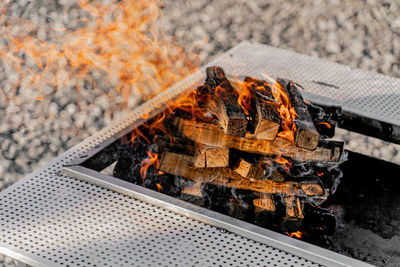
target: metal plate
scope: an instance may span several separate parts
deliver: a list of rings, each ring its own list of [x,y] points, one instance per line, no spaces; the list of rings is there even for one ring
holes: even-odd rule
[[[42,168],[0,193],[0,252],[28,264],[36,266],[129,266],[133,265],[142,266],[200,265],[211,266],[220,265],[247,266],[285,266],[289,265],[314,266],[317,262],[334,264],[335,260],[329,259],[328,255],[342,259],[346,257],[322,249],[323,255],[313,257],[311,261],[307,259],[311,254],[298,255],[288,252],[297,247],[296,253],[314,247],[306,243],[281,236],[269,244],[261,243],[228,231],[222,231],[216,227],[177,213],[104,188],[62,175],[61,168],[82,157],[87,157],[87,152],[120,136],[131,130],[144,115],[161,107],[167,101],[171,100],[180,93],[193,87],[203,79],[203,69],[179,83],[127,115],[127,119],[115,123],[74,147]],[[231,52],[236,53],[250,44],[245,43],[220,57],[220,64],[228,60]],[[364,265],[360,262],[347,258],[349,264],[343,263],[337,265]],[[251,228],[246,230],[250,236],[255,235]],[[280,249],[275,248],[279,239]],[[226,67],[232,73],[234,69]],[[253,69],[255,77],[257,69]],[[254,60],[255,65],[261,64]],[[243,74],[243,68],[239,71]]]
[[[366,117],[396,125],[400,125],[400,79],[393,78],[378,74],[357,69],[290,51],[256,43],[243,42],[212,63],[221,66],[227,73],[252,76],[262,78],[263,73],[275,78],[287,78],[300,84],[306,89],[301,92],[308,99],[319,103],[339,105],[345,110]]]

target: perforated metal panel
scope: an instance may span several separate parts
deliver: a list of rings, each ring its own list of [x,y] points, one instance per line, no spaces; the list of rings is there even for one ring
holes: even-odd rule
[[[65,177],[50,174],[46,177],[23,183],[17,188],[2,196],[0,219],[2,245],[7,245],[47,265],[94,266],[147,266],[200,265],[205,266],[226,265],[255,266],[267,265],[286,266],[291,265],[316,266],[312,262],[264,245],[177,214],[113,192],[108,190]]]
[[[302,85],[306,89],[301,91],[306,99],[320,103],[339,105],[345,110],[366,117],[396,125],[400,125],[400,79],[388,77],[380,74],[364,71],[313,57],[261,44],[245,42],[239,45],[212,63],[223,67],[226,73],[245,75],[261,78],[263,72],[272,77],[288,78]]]
[[[220,265],[247,266],[313,266],[318,264],[301,256],[288,253],[293,245],[288,244],[286,249],[277,249],[267,244],[254,241],[250,239],[193,219],[112,191],[107,189],[61,175],[61,167],[85,155],[87,151],[129,131],[141,117],[172,99],[178,94],[200,82],[204,77],[201,70],[132,112],[127,119],[115,123],[79,144],[37,171],[0,193],[0,253],[6,254],[26,263],[37,266],[150,266],[192,265],[211,266]],[[231,57],[229,52],[215,62],[226,67],[227,72],[234,72],[233,67],[229,67],[229,62],[234,64],[244,58],[249,64],[250,54],[245,51],[253,46],[246,43],[232,50],[236,57]],[[246,66],[237,71],[241,74],[252,74],[257,77],[258,71],[263,69],[256,53],[252,61],[258,68],[252,68],[252,73],[245,73]],[[311,246],[297,241],[297,246],[304,250]],[[351,260],[353,266],[363,264]],[[281,242],[280,248],[287,246]],[[326,253],[322,258],[326,261]]]

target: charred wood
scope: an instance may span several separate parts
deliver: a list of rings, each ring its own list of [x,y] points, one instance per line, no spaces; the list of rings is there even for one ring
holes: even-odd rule
[[[341,124],[342,120],[341,114],[342,110],[340,106],[326,105],[317,104],[313,103],[307,103],[307,107],[311,115],[314,125],[317,130],[323,138],[332,138],[335,133],[335,128]]]
[[[249,110],[251,121],[249,122],[248,129],[252,135],[253,134],[255,139],[270,140],[274,140],[276,136],[280,126],[281,120],[278,112],[279,104],[275,102],[274,97],[270,88],[265,81],[257,80],[246,76],[245,81],[250,88],[250,99]]]
[[[335,216],[333,212],[325,208],[316,207],[308,204],[304,205],[304,218],[303,223],[306,231],[312,234],[320,234],[333,235],[335,230],[336,220]]]
[[[195,153],[195,144],[193,141],[173,136],[167,136],[155,135],[153,139],[153,143],[157,145],[158,153],[161,153],[165,151],[169,151],[190,155],[194,155]]]
[[[317,148],[318,142],[320,138],[320,134],[316,130],[306,104],[302,96],[294,82],[282,79],[278,79],[278,81],[286,90],[288,94],[291,104],[294,108],[297,115],[294,121],[295,125],[296,125],[295,142],[298,147],[307,148],[305,149],[313,150]]]
[[[225,133],[229,135],[242,137],[246,134],[246,130],[248,121],[242,108],[237,101],[237,94],[222,70],[220,67],[210,67],[206,69],[207,76],[205,84],[205,87],[199,87],[196,93],[196,98],[198,101],[199,106],[207,105],[208,111],[217,117],[220,126],[221,126]]]
[[[165,152],[161,160],[159,168],[160,171],[174,175],[181,176],[192,180],[196,183],[211,183],[239,189],[252,191],[261,193],[290,195],[314,197],[314,196],[318,199],[326,199],[323,188],[319,184],[315,184],[313,190],[308,190],[310,188],[303,186],[306,190],[302,189],[303,182],[287,181],[279,182],[271,180],[261,180],[245,179],[234,171],[228,168],[195,168],[193,164],[194,158],[186,155],[182,155],[170,152]],[[320,195],[316,195],[316,192],[320,192]]]
[[[254,193],[244,190],[208,183],[204,183],[201,188],[204,200],[204,205],[209,208],[231,216],[239,219],[251,222],[254,221],[254,209],[253,200],[258,197]]]

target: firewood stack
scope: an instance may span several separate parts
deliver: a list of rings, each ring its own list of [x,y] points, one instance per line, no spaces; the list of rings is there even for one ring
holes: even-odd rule
[[[229,80],[220,67],[211,67],[206,70],[207,77],[205,83],[197,88],[194,99],[202,115],[194,114],[177,107],[163,123],[171,133],[152,135],[152,145],[156,145],[159,158],[158,175],[171,175],[182,179],[181,194],[202,198],[206,207],[223,212],[236,217],[263,225],[279,225],[281,230],[292,232],[300,229],[321,230],[325,233],[332,232],[335,223],[333,214],[319,207],[328,197],[335,184],[335,180],[340,174],[335,167],[339,164],[343,150],[343,143],[325,139],[334,136],[335,125],[340,121],[340,108],[316,105],[304,101],[296,83],[282,79],[265,81],[247,77],[243,81]],[[282,107],[286,107],[291,112],[293,120],[285,116]],[[247,94],[240,94],[244,88]]]

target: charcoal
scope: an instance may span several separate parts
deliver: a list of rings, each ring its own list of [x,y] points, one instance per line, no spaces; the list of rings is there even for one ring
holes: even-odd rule
[[[336,223],[336,219],[334,213],[330,210],[325,208],[317,207],[309,204],[305,204],[304,211],[305,217],[303,223],[305,231],[311,234],[318,235],[333,235],[335,229]]]
[[[254,222],[254,209],[253,200],[258,197],[252,192],[247,190],[240,190],[233,188],[226,187],[221,185],[217,185],[208,183],[203,183],[201,189],[204,200],[204,206],[208,208],[231,216],[245,221]]]
[[[166,174],[159,174],[153,170],[151,166],[148,170],[146,177],[143,181],[143,186],[150,189],[175,197],[179,197],[181,194],[181,189],[183,181],[183,178],[177,176]]]

